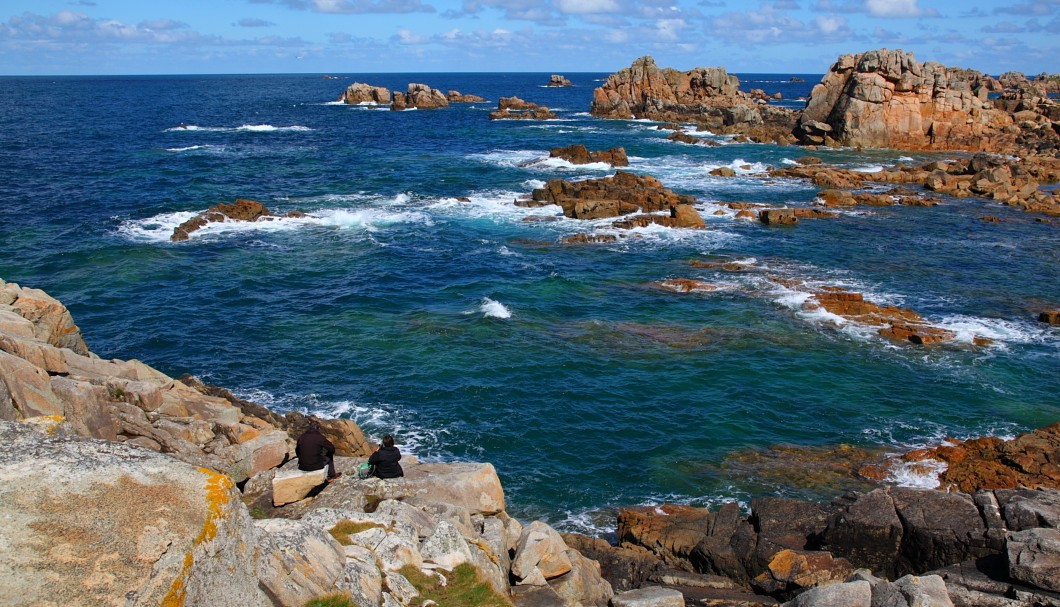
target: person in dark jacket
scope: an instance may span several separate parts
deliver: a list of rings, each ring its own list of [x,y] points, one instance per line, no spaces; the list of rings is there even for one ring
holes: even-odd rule
[[[399,449],[395,446],[394,438],[388,434],[383,437],[382,442],[382,446],[369,457],[368,463],[374,468],[373,476],[384,479],[402,477],[404,476],[403,471],[399,463],[401,456]]]
[[[328,470],[327,477],[329,481],[339,478],[342,474],[336,472],[334,464],[335,446],[320,432],[319,423],[314,420],[310,420],[306,430],[297,441],[296,448],[296,453],[298,460],[298,469],[305,471],[314,471],[322,469],[326,466]]]

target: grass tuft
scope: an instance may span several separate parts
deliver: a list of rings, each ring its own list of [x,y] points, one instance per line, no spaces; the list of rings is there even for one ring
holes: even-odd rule
[[[350,536],[370,529],[377,528],[385,529],[386,527],[380,524],[372,522],[363,522],[359,523],[348,520],[342,520],[328,531],[341,545],[346,546],[352,543]]]
[[[304,607],[357,607],[349,595],[341,593],[327,595],[313,599],[305,603]]]
[[[407,566],[398,571],[418,590],[420,602],[430,600],[446,607],[512,607],[512,603],[504,597],[496,593],[488,584],[481,580],[477,569],[468,562],[458,566],[447,576],[448,582],[446,586],[441,586],[437,578],[429,575],[412,566]]]

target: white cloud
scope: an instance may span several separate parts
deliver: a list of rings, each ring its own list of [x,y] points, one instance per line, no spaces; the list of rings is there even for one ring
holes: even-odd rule
[[[820,31],[825,34],[831,34],[836,32],[847,23],[842,17],[818,16],[815,19],[815,23]]]
[[[560,12],[567,14],[582,14],[605,13],[614,12],[619,10],[618,4],[613,0],[556,0],[556,6]]]
[[[866,7],[870,15],[878,17],[896,18],[921,16],[924,13],[918,5],[918,0],[866,0]]]

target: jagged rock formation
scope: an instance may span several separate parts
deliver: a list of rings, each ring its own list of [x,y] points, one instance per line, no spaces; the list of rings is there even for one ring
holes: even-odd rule
[[[595,116],[620,119],[645,118],[669,122],[696,122],[718,133],[743,133],[763,141],[789,141],[791,130],[796,120],[794,112],[761,104],[739,89],[739,79],[721,67],[699,68],[686,72],[680,72],[671,68],[658,69],[652,56],[638,58],[630,67],[611,75],[603,85],[594,90],[590,111]]]
[[[585,145],[579,144],[574,144],[566,147],[550,149],[550,157],[564,159],[574,164],[586,164],[598,162],[603,162],[615,167],[624,167],[630,165],[624,148],[618,147],[607,150],[589,151]]]
[[[205,211],[179,225],[169,239],[174,242],[187,241],[192,233],[213,222],[238,221],[252,222],[276,220],[279,216],[274,214],[260,202],[247,199],[238,199],[233,203],[220,203],[210,207]],[[297,211],[286,213],[285,217],[304,217],[304,213]]]
[[[1060,182],[1060,160],[1046,156],[1025,157],[1017,160],[988,154],[977,154],[969,158],[961,158],[948,161],[937,161],[914,167],[899,166],[873,173],[858,172],[822,164],[799,165],[770,170],[769,175],[775,177],[793,177],[810,179],[815,185],[831,189],[850,189],[862,187],[867,183],[919,184],[929,190],[957,197],[978,196],[992,199],[1007,205],[1052,216],[1060,216],[1060,202],[1054,192],[1043,189],[1041,185]],[[918,201],[907,193],[894,197],[858,194],[851,196],[826,195],[822,193],[822,198],[828,206],[850,206],[854,204],[924,204],[932,201]]]
[[[560,205],[565,216],[576,219],[596,219],[629,215],[640,212],[645,214],[628,217],[621,221],[614,223],[614,227],[627,229],[655,224],[671,227],[704,228],[704,222],[693,206],[695,200],[693,196],[677,194],[666,188],[652,176],[641,176],[619,170],[613,177],[573,182],[561,179],[550,179],[544,188],[535,189],[529,200],[515,202],[527,206]],[[669,214],[652,214],[661,212]]]
[[[437,89],[432,88],[425,84],[415,83],[409,83],[406,93],[395,92],[393,98],[390,109],[399,111],[411,108],[422,109],[436,109],[448,107],[449,103],[447,96]]]
[[[572,82],[568,79],[561,75],[557,74],[552,74],[548,83],[547,86],[552,87],[567,87],[572,86]]]
[[[497,110],[490,112],[489,116],[489,120],[512,119],[543,120],[555,119],[557,115],[547,107],[530,102],[525,101],[517,97],[502,97],[499,101]]]
[[[949,605],[950,596],[963,597],[976,590],[985,602],[952,601],[956,604],[1053,605],[1058,599],[1051,576],[1060,555],[1060,547],[1049,542],[1060,523],[1060,492],[1053,490],[1011,490],[979,491],[975,495],[885,487],[865,493],[851,493],[826,505],[785,498],[753,499],[750,516],[743,516],[734,502],[716,511],[670,504],[624,509],[619,513],[618,548],[590,540],[567,539],[604,564],[605,571],[619,573],[618,588],[669,577],[675,586],[697,585],[723,589],[711,576],[721,576],[748,592],[754,590],[785,600],[799,595],[791,605],[871,605],[869,600],[821,604],[809,588],[834,588],[835,582],[865,582],[864,597],[893,593],[912,583],[921,584],[921,592],[937,597],[928,605]],[[741,604],[764,604],[745,598]],[[1003,554],[1017,555],[1004,563]],[[975,576],[992,579],[991,586]],[[850,588],[828,592],[850,592]],[[653,563],[644,552],[656,557]],[[1005,597],[1021,599],[1010,603]]]
[[[999,151],[1012,149],[1017,131],[1010,115],[986,101],[985,89],[981,94],[974,92],[966,71],[952,69],[935,62],[918,63],[912,54],[897,50],[882,49],[858,54],[841,56],[814,89],[798,122],[796,133],[802,143],[904,149],[955,149],[985,151]]]
[[[339,97],[337,101],[352,105],[360,104],[383,105],[389,105],[391,102],[391,94],[389,90],[383,87],[373,86],[365,83],[355,82],[348,87]]]
[[[6,521],[0,530],[0,604],[31,604],[165,606],[219,604],[270,607],[300,607],[323,594],[344,593],[359,607],[409,607],[418,592],[398,570],[409,565],[428,572],[470,562],[499,595],[512,597],[517,605],[605,606],[613,592],[601,577],[599,565],[571,549],[556,532],[540,521],[524,526],[506,514],[503,489],[491,464],[421,464],[409,456],[404,480],[357,479],[353,471],[371,452],[359,428],[350,420],[317,420],[336,445],[343,476],[314,498],[273,509],[267,490],[278,466],[295,467],[292,438],[285,430],[305,427],[305,415],[280,416],[188,377],[187,385],[136,361],[102,360],[89,352],[66,308],[43,293],[0,280],[0,443],[0,520]],[[339,543],[336,523],[352,526]],[[243,500],[255,505],[255,522]]]

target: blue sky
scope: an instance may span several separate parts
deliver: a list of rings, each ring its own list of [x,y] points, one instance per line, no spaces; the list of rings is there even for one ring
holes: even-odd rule
[[[100,74],[449,72],[454,71],[609,72],[628,67],[637,56],[652,55],[660,66],[682,69],[720,65],[732,72],[822,73],[841,54],[886,47],[913,51],[919,60],[977,69],[994,75],[1012,69],[1032,74],[1060,72],[1060,0],[1027,0],[1011,2],[972,0],[477,0],[4,0],[0,6],[0,75]]]

